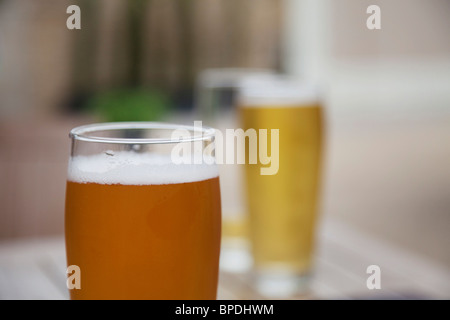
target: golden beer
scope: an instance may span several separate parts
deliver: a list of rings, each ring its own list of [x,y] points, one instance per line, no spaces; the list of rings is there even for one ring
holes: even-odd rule
[[[240,118],[244,130],[251,129],[279,129],[279,171],[273,175],[261,175],[260,169],[266,165],[260,164],[245,164],[245,172],[250,235],[255,269],[262,273],[280,272],[295,275],[305,275],[311,269],[314,244],[314,237],[318,211],[319,187],[322,146],[322,108],[318,101],[311,99],[290,99],[277,101],[276,95],[267,99],[241,99],[239,105]],[[269,137],[267,150],[271,150]],[[245,151],[249,153],[248,143]]]
[[[103,153],[84,156],[73,156],[69,162],[69,171],[66,194],[65,229],[67,260],[68,265],[78,265],[81,271],[81,289],[70,289],[71,299],[216,299],[221,231],[220,187],[217,168],[213,165],[178,165],[171,163],[169,157],[129,151],[107,151]]]

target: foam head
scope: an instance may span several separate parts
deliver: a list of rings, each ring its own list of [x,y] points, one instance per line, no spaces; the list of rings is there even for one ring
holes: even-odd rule
[[[240,83],[237,98],[239,106],[243,107],[284,106],[298,106],[316,104],[320,101],[320,92],[318,86],[312,83],[308,83],[300,81],[284,76],[278,76],[259,78],[258,77],[248,78],[244,80]]]
[[[112,184],[135,185],[150,185],[171,184],[192,182],[205,180],[217,177],[218,173],[217,165],[204,163],[200,164],[174,164],[171,160],[170,155],[162,155],[146,153],[137,153],[129,151],[121,151],[119,152],[105,152],[100,154],[85,156],[80,155],[73,157],[69,160],[68,175],[68,180],[73,182],[84,183]]]

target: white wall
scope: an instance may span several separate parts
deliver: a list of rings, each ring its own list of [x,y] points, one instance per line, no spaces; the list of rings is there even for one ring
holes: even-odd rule
[[[372,0],[285,0],[284,68],[289,73],[302,77],[323,82],[329,90],[327,95],[331,112],[335,114],[380,113],[450,113],[450,1],[442,0],[398,0],[394,1]],[[366,12],[367,7],[372,4],[380,5],[381,11],[381,30],[369,30],[366,26],[366,19],[370,16]]]

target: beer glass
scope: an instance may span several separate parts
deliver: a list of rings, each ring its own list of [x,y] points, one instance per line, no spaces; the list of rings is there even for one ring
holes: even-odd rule
[[[215,299],[217,290],[221,227],[221,209],[218,171],[212,155],[206,153],[207,147],[214,142],[214,129],[145,122],[128,123],[108,123],[88,125],[73,129],[70,133],[72,145],[68,168],[65,215],[65,235],[68,266],[77,265],[80,271],[80,289],[70,289],[71,299]]]
[[[208,125],[212,126],[224,134],[227,129],[235,129],[239,127],[237,114],[235,106],[235,98],[239,84],[242,80],[251,78],[264,79],[273,77],[275,74],[272,70],[243,68],[217,68],[215,69],[206,69],[198,74],[196,88],[196,104],[197,116]],[[223,271],[238,273],[244,273],[250,270],[252,263],[252,259],[249,252],[247,225],[248,216],[244,207],[244,201],[242,181],[243,169],[240,165],[223,163],[219,167],[221,182],[221,197],[223,201],[222,212],[223,219],[222,224],[222,241],[220,267]],[[234,142],[227,139],[226,143]]]
[[[249,81],[241,83],[238,99],[240,118],[243,129],[267,129],[269,137],[267,150],[279,153],[278,173],[263,176],[261,169],[268,165],[259,162],[255,164],[245,163],[245,177],[247,196],[247,204],[250,216],[250,237],[256,275],[256,283],[261,292],[271,295],[287,295],[299,293],[306,289],[307,278],[311,270],[318,208],[323,127],[322,110],[319,93],[315,86],[281,76],[276,79],[260,81]],[[277,147],[271,146],[270,134],[273,129],[278,131],[279,139]],[[247,143],[246,154],[249,150]]]

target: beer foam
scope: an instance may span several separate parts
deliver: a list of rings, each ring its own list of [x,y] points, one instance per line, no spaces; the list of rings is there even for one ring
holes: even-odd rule
[[[243,80],[240,84],[237,98],[239,107],[284,107],[293,106],[297,107],[320,103],[320,93],[318,88],[315,84],[298,81],[287,77],[279,76],[278,77],[268,78],[255,78]]]
[[[201,164],[174,164],[171,160],[170,155],[161,155],[146,153],[139,153],[128,151],[121,151],[119,152],[107,152],[100,154],[85,156],[77,156],[73,157],[69,160],[68,173],[68,180],[73,182],[84,183],[112,184],[133,185],[155,185],[185,183],[205,180],[218,177],[218,168],[216,164],[208,164],[204,162]]]

